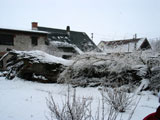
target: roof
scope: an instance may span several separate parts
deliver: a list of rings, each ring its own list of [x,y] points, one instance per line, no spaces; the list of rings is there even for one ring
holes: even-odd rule
[[[9,32],[22,33],[33,34],[37,34],[46,35],[49,33],[44,31],[30,30],[19,29],[11,28],[0,28],[0,32]]]
[[[107,45],[108,46],[119,45],[132,43],[136,43],[143,39],[144,38],[138,38],[136,39],[127,39],[123,40],[109,41],[102,41],[98,44],[100,44],[101,42]]]
[[[66,30],[53,28],[42,27],[38,27],[38,30],[42,31],[46,31],[49,32],[48,39],[51,41],[68,42],[67,43],[76,45],[78,48],[84,52],[91,51],[97,49],[98,51],[98,48],[94,43],[88,36],[85,32],[71,31],[70,32],[70,38],[67,34]]]
[[[127,39],[123,40],[109,41],[102,41],[98,44],[99,48],[106,52],[110,53],[115,52],[133,52],[134,50],[147,49],[151,48],[150,44],[147,39],[148,38],[137,38],[135,39]]]

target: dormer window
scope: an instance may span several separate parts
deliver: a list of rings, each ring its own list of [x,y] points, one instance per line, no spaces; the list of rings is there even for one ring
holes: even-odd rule
[[[38,44],[38,37],[33,36],[32,35],[31,40],[32,45],[37,46]]]

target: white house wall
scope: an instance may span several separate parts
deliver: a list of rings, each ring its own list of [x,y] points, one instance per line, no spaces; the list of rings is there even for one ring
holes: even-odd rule
[[[124,52],[131,52],[135,51],[135,43],[131,43],[127,44],[119,45],[115,46],[117,45],[111,46],[106,46],[104,45],[98,47],[104,52],[107,53],[111,53]]]

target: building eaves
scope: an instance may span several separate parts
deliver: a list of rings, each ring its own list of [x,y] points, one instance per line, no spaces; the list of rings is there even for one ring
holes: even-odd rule
[[[34,34],[32,33],[36,34],[40,34],[47,35],[48,33],[49,32],[35,30],[27,30],[21,29],[7,28],[0,28],[0,31],[5,31],[12,32],[16,32],[20,33],[18,32],[23,33],[29,33],[27,34],[31,33]]]

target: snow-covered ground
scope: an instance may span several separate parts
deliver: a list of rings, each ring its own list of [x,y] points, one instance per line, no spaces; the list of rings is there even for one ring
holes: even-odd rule
[[[3,120],[45,120],[49,113],[49,111],[46,104],[46,99],[48,96],[49,92],[52,92],[52,94],[56,102],[60,104],[64,98],[66,94],[67,90],[67,85],[57,84],[44,84],[35,82],[25,81],[18,78],[14,78],[13,80],[8,80],[3,77],[0,77],[0,119]],[[147,115],[150,113],[155,111],[159,104],[158,101],[158,97],[151,94],[151,92],[142,92],[142,97],[135,111],[131,120],[141,120]],[[78,87],[76,90],[77,92],[77,96],[93,97],[92,109],[97,108],[98,101],[102,98],[98,89],[99,88],[92,88],[86,87],[88,88],[82,88]],[[131,111],[131,109],[127,111],[122,116],[123,120],[127,120]],[[134,107],[135,104],[131,105]]]

